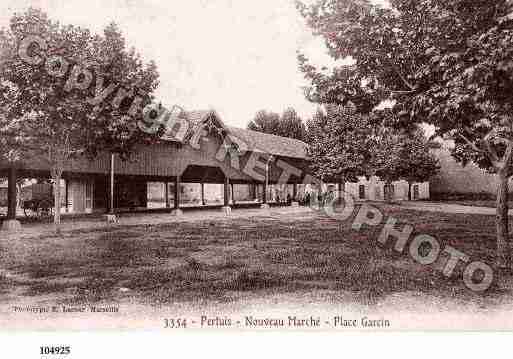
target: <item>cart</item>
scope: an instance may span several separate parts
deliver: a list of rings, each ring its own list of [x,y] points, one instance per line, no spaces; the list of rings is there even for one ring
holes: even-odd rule
[[[31,186],[31,191],[30,189],[28,198],[22,202],[22,206],[24,213],[26,217],[48,217],[53,215],[54,201],[53,195],[53,191],[51,185],[47,184],[37,184]]]

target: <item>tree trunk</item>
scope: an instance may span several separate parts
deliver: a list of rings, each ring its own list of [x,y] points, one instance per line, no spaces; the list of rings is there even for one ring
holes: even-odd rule
[[[58,232],[61,221],[61,191],[60,184],[63,170],[62,168],[54,167],[52,170],[53,189],[54,195],[54,227]]]
[[[497,188],[496,211],[497,250],[497,266],[502,269],[511,268],[511,258],[509,238],[509,229],[508,206],[508,194],[509,192],[508,177],[504,171],[499,171],[498,176],[497,174],[499,180]]]

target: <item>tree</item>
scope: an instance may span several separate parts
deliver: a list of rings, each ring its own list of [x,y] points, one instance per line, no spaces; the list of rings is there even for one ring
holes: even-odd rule
[[[401,179],[401,175],[399,168],[401,165],[401,147],[405,136],[402,136],[398,131],[391,128],[382,126],[376,129],[374,136],[374,146],[372,150],[372,154],[369,166],[371,169],[371,176],[377,176],[385,182],[385,200],[388,202],[392,201],[391,194],[388,190],[393,182]]]
[[[311,170],[317,177],[324,181],[339,181],[343,183],[347,181],[357,181],[359,176],[367,176],[372,173],[371,160],[374,156],[375,140],[373,136],[376,126],[376,118],[370,115],[356,113],[353,108],[336,105],[326,105],[326,114],[319,110],[308,124],[309,155],[311,159]]]
[[[261,110],[256,113],[255,117],[248,125],[248,129],[255,131],[271,134],[276,134],[280,132],[280,118],[279,114],[265,110]]]
[[[325,75],[323,71],[319,71],[315,66],[311,65],[305,55],[299,53],[298,60],[300,69],[303,73],[306,79],[311,81],[311,86],[305,88],[305,94],[307,99],[313,103],[326,104],[332,104],[344,106],[348,105],[352,106],[356,106],[356,111],[360,113],[370,113],[375,107],[379,105],[382,99],[381,89],[376,82],[366,81],[363,75],[358,72],[354,66],[346,66],[336,67],[330,75]],[[325,71],[325,68],[320,69]]]
[[[87,101],[89,106],[93,113],[88,122],[91,130],[87,148],[87,156],[92,158],[104,151],[119,154],[121,158],[126,159],[132,155],[136,145],[142,143],[150,144],[156,142],[163,131],[153,134],[149,134],[142,131],[138,128],[137,123],[143,116],[142,109],[155,100],[153,93],[159,86],[159,75],[155,61],[149,61],[146,65],[142,62],[141,57],[133,47],[127,49],[126,41],[118,27],[114,22],[105,28],[103,37],[94,36],[92,41],[93,53],[92,58],[97,76],[95,86],[91,86],[90,96],[94,97],[101,88],[107,89],[112,88],[112,94],[108,99],[100,103]]]
[[[248,125],[248,129],[256,131],[275,135],[279,136],[292,138],[304,141],[306,138],[306,132],[305,125],[295,109],[289,107],[284,111],[282,115],[264,110],[257,112],[254,119]]]
[[[409,183],[426,181],[437,172],[439,168],[437,159],[430,153],[431,144],[420,128],[413,132],[401,130],[387,125],[391,122],[386,111],[374,111],[368,114],[357,113],[356,107],[336,105],[326,105],[327,113],[318,110],[312,120],[308,122],[309,144],[309,154],[312,160],[311,169],[321,180],[357,181],[359,177],[379,177],[389,185],[394,181],[404,179]]]
[[[287,108],[280,117],[279,135],[285,137],[297,139],[303,141],[306,139],[306,129],[304,124],[301,118],[297,113],[295,109],[291,108]]]
[[[380,89],[376,94],[380,100],[393,99],[393,109],[399,126],[406,127],[415,123],[426,122],[434,125],[438,135],[454,137],[456,144],[454,156],[463,162],[471,160],[497,176],[497,266],[501,268],[512,267],[508,222],[508,180],[513,174],[513,118],[511,114],[513,99],[510,95],[513,91],[512,69],[513,41],[512,23],[509,16],[511,10],[507,0],[456,0],[452,1],[434,0],[391,0],[388,7],[381,7],[364,0],[348,0],[342,1],[320,0],[309,6],[298,3],[298,8],[316,34],[323,36],[331,56],[336,59],[353,58],[355,75]],[[308,65],[314,87],[321,87],[321,94],[345,84],[335,76],[321,77],[323,83],[314,75],[321,72]]]
[[[424,132],[420,129],[412,135],[404,136],[399,147],[399,165],[397,169],[400,178],[408,182],[408,199],[412,199],[411,187],[413,182],[423,182],[427,181],[438,173],[440,167],[438,159],[431,153],[431,150],[435,145],[426,138]]]
[[[403,180],[408,181],[408,199],[411,199],[411,187],[413,182],[423,182],[427,181],[438,172],[440,167],[436,158],[430,151],[433,144],[424,136],[424,131],[420,128],[413,132],[406,132],[389,127],[382,127],[378,133],[376,140],[376,148],[373,159],[371,160],[373,169],[376,175],[385,181],[388,186],[394,181]]]
[[[126,51],[124,39],[115,25],[107,27],[103,36],[93,35],[86,29],[69,25],[65,26],[50,20],[42,11],[31,8],[23,14],[15,14],[11,19],[9,29],[0,31],[0,48],[4,50],[0,72],[0,105],[6,110],[0,124],[1,134],[21,160],[25,158],[43,158],[50,166],[54,189],[55,210],[54,221],[57,229],[60,222],[60,207],[61,199],[60,182],[64,169],[75,159],[81,157],[93,158],[101,152],[106,150],[128,156],[132,148],[145,135],[137,130],[136,119],[142,115],[141,107],[152,100],[151,91],[156,88],[158,75],[154,63],[144,66],[134,50]],[[35,36],[40,40],[28,43],[26,57],[21,53],[24,41]],[[94,78],[95,85],[91,86]]]
[[[25,14],[12,16],[10,23],[10,31],[2,31],[1,37],[2,49],[8,49],[8,56],[4,57],[1,72],[2,105],[6,111],[2,128],[10,130],[4,136],[10,139],[21,160],[25,156],[42,155],[50,164],[52,177],[54,181],[55,207],[54,221],[56,225],[60,223],[60,180],[65,162],[83,148],[82,143],[83,134],[81,122],[85,120],[87,113],[82,105],[85,101],[85,93],[66,93],[57,76],[53,77],[50,73],[56,74],[64,69],[63,63],[47,64],[47,71],[24,60],[19,55],[22,41],[35,33],[42,39],[47,39],[49,44],[58,43],[64,45],[76,54],[77,49],[85,48],[90,34],[85,30],[59,26],[51,22],[44,13],[30,8]]]

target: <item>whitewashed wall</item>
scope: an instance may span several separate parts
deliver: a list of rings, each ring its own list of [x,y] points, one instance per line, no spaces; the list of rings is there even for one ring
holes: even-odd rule
[[[385,198],[385,182],[376,177],[369,179],[363,178],[362,177],[358,183],[349,182],[345,184],[345,191],[353,195],[356,199],[376,201],[383,201]],[[393,200],[399,200],[404,201],[408,200],[408,182],[402,180],[400,181],[396,181],[391,184],[394,186],[394,193]],[[412,197],[414,190],[414,186],[417,185],[419,190],[419,196],[417,199],[430,199],[430,189],[429,182],[425,182],[423,183],[416,183],[412,184]],[[363,186],[364,190],[364,198],[360,198],[360,186]],[[338,189],[337,185],[331,184],[327,187],[331,188]],[[313,191],[313,186],[307,186],[306,191]]]

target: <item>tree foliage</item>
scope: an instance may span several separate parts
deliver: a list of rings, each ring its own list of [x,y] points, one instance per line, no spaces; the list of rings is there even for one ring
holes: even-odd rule
[[[326,114],[319,109],[308,124],[309,144],[309,154],[311,158],[311,168],[318,177],[328,181],[336,180],[349,181],[357,181],[359,177],[366,177],[377,176],[388,182],[403,180],[410,182],[424,182],[436,174],[439,169],[438,162],[430,151],[430,143],[420,128],[412,132],[388,126],[386,112],[375,111],[368,114],[361,114],[353,107],[337,105],[326,105]]]
[[[464,147],[465,156],[461,152],[459,158],[476,159],[483,168],[495,171],[504,164],[501,160],[506,153],[503,139],[511,140],[511,94],[513,87],[511,76],[513,43],[510,23],[506,20],[510,9],[507,0],[462,0],[452,1],[430,0],[423,1],[403,0],[393,0],[388,8],[371,4],[367,1],[340,1],[322,0],[309,7],[299,3],[299,8],[315,32],[323,36],[330,53],[336,59],[351,57],[355,63],[350,72],[352,76],[380,89],[374,92],[376,102],[393,98],[395,102],[394,110],[400,120],[407,122],[426,122],[434,124],[439,135],[449,134],[455,138],[458,146]],[[314,81],[312,88],[324,94],[337,87],[341,93],[347,92],[346,79],[341,80],[335,75],[323,78],[322,82]],[[307,72],[310,78],[321,75],[314,67]]]
[[[256,113],[256,114],[253,120],[248,123],[248,129],[255,131],[271,134],[276,134],[280,132],[280,114],[271,111],[261,110]]]
[[[393,111],[398,126],[403,128],[422,122],[433,124],[438,135],[453,137],[455,142],[454,156],[463,162],[474,161],[482,168],[498,175],[498,263],[502,267],[511,262],[508,243],[507,179],[513,174],[513,119],[512,115],[513,71],[513,37],[511,7],[508,0],[390,0],[387,7],[375,5],[366,0],[318,0],[312,5],[298,4],[298,8],[315,33],[323,37],[332,57],[337,60],[351,57],[354,62],[352,77],[360,79],[378,89],[374,93],[380,100],[393,100]],[[335,89],[343,93],[346,81],[335,76],[321,77],[318,69],[310,68],[307,74],[312,80],[315,93],[329,93]],[[303,58],[299,64],[307,63]]]
[[[308,123],[308,131],[309,153],[312,172],[323,181],[333,181],[337,180],[348,181],[357,181],[358,177],[371,175],[371,161],[376,144],[375,139],[372,135],[375,131],[376,125],[376,118],[370,115],[355,112],[353,108],[340,105],[326,105],[326,114],[319,109]]]
[[[275,135],[279,136],[292,138],[305,141],[306,137],[306,128],[301,118],[293,108],[290,107],[285,109],[281,116],[276,113],[263,110],[257,112],[254,119],[248,124],[248,129],[256,131]]]
[[[63,25],[49,19],[44,12],[30,8],[25,13],[12,15],[9,28],[0,31],[0,47],[2,51],[0,73],[0,105],[4,110],[0,123],[1,136],[16,160],[40,159],[49,163],[54,184],[55,204],[60,203],[60,181],[64,168],[77,158],[85,156],[92,159],[101,152],[116,152],[127,158],[136,144],[148,137],[137,129],[136,120],[142,116],[142,108],[152,100],[152,91],[158,86],[158,74],[154,63],[144,65],[134,49],[127,50],[124,38],[115,24],[108,25],[102,36],[93,34],[87,29],[70,25]],[[32,46],[28,48],[28,56],[38,56],[41,60],[38,64],[28,63],[20,54],[21,42],[31,36],[36,36],[44,41],[46,48]],[[60,222],[59,206],[55,207],[55,224]]]
[[[397,169],[398,177],[410,183],[417,182],[423,182],[428,181],[437,174],[440,169],[439,161],[433,154],[431,150],[435,145],[427,139],[422,129],[418,129],[414,134],[403,135],[399,141],[398,152],[398,165]]]
[[[392,127],[383,126],[378,132],[376,139],[376,145],[371,164],[374,174],[389,184],[394,181],[403,180],[408,182],[408,199],[411,199],[411,184],[417,182],[424,182],[428,181],[437,174],[440,168],[439,161],[433,154],[431,150],[433,143],[428,140],[420,127],[416,130],[412,132],[411,130],[406,131]]]

